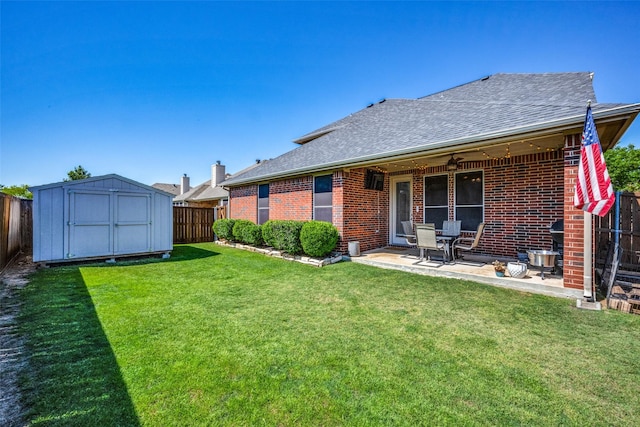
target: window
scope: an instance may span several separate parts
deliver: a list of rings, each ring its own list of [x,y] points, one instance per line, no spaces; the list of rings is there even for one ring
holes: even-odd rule
[[[258,224],[260,225],[264,223],[269,220],[269,184],[261,184],[258,188]]]
[[[448,196],[449,192],[448,185],[448,175],[439,175],[435,176],[426,176],[424,179],[424,223],[434,223],[437,228],[441,228],[443,222],[449,219],[448,214],[449,210],[448,205]]]
[[[483,194],[483,171],[476,171],[474,172],[463,172],[455,174],[455,219],[462,221],[461,226],[462,230],[471,231],[475,231],[480,223],[483,222],[484,215]]]
[[[332,175],[324,175],[314,177],[314,219],[320,221],[332,222]]]

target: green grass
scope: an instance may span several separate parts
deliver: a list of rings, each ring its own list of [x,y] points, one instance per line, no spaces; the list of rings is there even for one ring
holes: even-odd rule
[[[33,425],[236,425],[571,425],[636,425],[640,415],[640,317],[612,311],[594,312],[574,309],[575,301],[522,293],[469,282],[378,269],[349,262],[317,268],[211,244],[177,246],[171,259],[112,265],[64,267],[39,271],[21,294],[24,303],[21,319],[31,355],[29,370],[22,379]]]

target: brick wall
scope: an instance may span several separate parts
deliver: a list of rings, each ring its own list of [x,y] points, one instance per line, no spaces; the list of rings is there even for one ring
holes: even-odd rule
[[[281,220],[298,220],[307,221],[312,219],[313,215],[313,176],[303,177],[283,180],[270,183],[269,190],[269,218]]]
[[[578,166],[580,158],[581,134],[566,135],[565,141],[564,176],[564,219],[563,264],[563,273],[564,287],[582,289],[584,282],[584,216],[582,210],[575,208],[574,203],[574,194],[578,171]]]
[[[389,185],[388,177],[386,174],[383,191],[364,189],[366,169],[354,169],[347,172],[337,173],[334,177],[334,223],[341,232],[340,250],[347,251],[348,241],[360,241],[360,250],[365,251],[388,245]],[[336,176],[341,177],[341,193],[336,194]],[[342,198],[344,202],[341,213],[336,207]]]
[[[249,220],[255,223],[257,222],[257,197],[258,185],[247,185],[249,186],[238,187],[230,189],[229,206],[229,218],[238,219],[244,219]]]

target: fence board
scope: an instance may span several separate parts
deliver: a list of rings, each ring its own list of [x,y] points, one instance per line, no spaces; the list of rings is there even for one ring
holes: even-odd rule
[[[624,192],[620,194],[620,240],[619,238],[620,246],[623,250],[620,264],[620,268],[624,270],[636,271],[640,271],[640,193]],[[612,208],[610,212],[604,217],[598,219],[596,225],[597,258],[596,263],[598,267],[603,266],[609,246],[615,239],[615,208]]]
[[[213,232],[212,227],[214,220],[214,208],[181,207],[173,206],[174,230],[174,243],[190,243],[209,242],[213,241]]]
[[[0,192],[0,270],[1,272],[15,256],[20,252],[25,252],[30,250],[32,246],[31,240],[32,232],[31,208],[32,204],[32,200],[23,200]]]

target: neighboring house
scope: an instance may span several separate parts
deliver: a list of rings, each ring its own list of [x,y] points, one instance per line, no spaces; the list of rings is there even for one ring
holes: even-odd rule
[[[481,221],[488,225],[476,253],[490,256],[515,258],[519,249],[552,249],[551,225],[558,220],[564,219],[564,287],[582,288],[583,250],[583,212],[572,205],[580,152],[581,136],[587,105],[590,100],[603,149],[607,150],[616,144],[640,111],[640,104],[597,103],[592,83],[593,73],[578,73],[522,74],[497,74],[421,98],[384,100],[301,137],[295,141],[300,147],[226,180],[224,184],[230,191],[229,206],[231,218],[242,218],[262,223],[268,219],[324,220],[332,222],[341,233],[340,249],[345,252],[349,241],[359,241],[363,250],[406,244],[400,221],[435,222],[439,229],[443,219],[462,220],[462,229],[471,233]]]
[[[218,207],[228,205],[229,191],[222,185],[226,180],[233,176],[226,173],[226,167],[218,161],[211,166],[211,179],[206,181],[195,187],[191,188],[189,179],[186,174],[181,178],[181,182],[178,193],[173,200],[174,206],[205,207]],[[256,164],[250,166],[239,172],[240,175],[258,166],[261,162],[257,160]],[[175,184],[153,184],[160,186],[168,185],[172,186]]]
[[[185,175],[182,179],[181,184],[182,191],[174,199],[174,205],[180,206],[199,207],[204,207],[211,208],[226,205],[228,201],[228,191],[220,185],[227,177],[224,166],[219,161],[211,166],[211,179],[195,187],[190,188],[189,178]]]
[[[181,194],[181,187],[179,184],[161,183],[154,183],[151,187],[165,192],[171,194],[175,197]],[[185,176],[186,178],[186,173]]]

